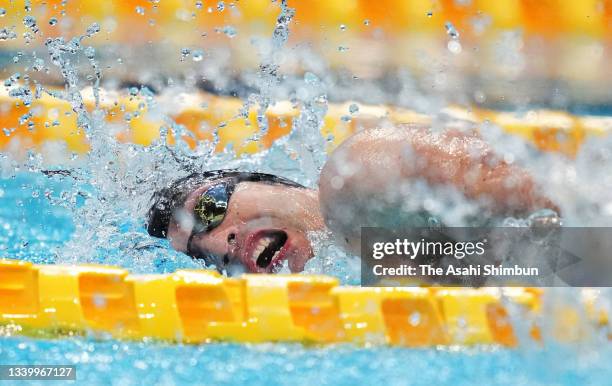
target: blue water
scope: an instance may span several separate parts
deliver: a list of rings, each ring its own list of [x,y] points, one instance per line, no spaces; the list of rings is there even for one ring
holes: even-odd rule
[[[470,385],[474,384],[505,385],[607,385],[612,377],[612,347],[607,343],[586,343],[578,345],[528,345],[514,350],[486,347],[430,349],[408,349],[384,347],[365,348],[348,345],[314,347],[295,344],[240,345],[219,343],[193,346],[138,342],[127,343],[83,337],[48,340],[19,337],[0,337],[0,364],[73,364],[77,366],[77,383],[92,385],[134,385],[138,384],[161,385],[186,384],[235,385],[413,385]],[[50,264],[60,259],[62,246],[75,229],[69,211],[49,202],[70,190],[70,180],[62,181],[37,174],[19,174],[14,178],[0,180],[0,256]],[[153,272],[164,272],[189,264],[187,260],[170,259],[147,267]],[[131,261],[121,260],[117,252],[111,261],[132,268]],[[176,256],[170,251],[166,251],[167,256]]]
[[[348,345],[317,348],[283,344],[252,345],[216,344],[191,346],[112,342],[95,342],[79,339],[49,341],[9,338],[0,342],[0,357],[3,363],[76,364],[78,382],[87,384],[156,385],[190,384],[231,385],[381,385],[469,385],[476,384],[499,385],[609,385],[610,373],[609,362],[612,352],[608,347],[597,351],[564,347],[549,347],[545,349],[509,350],[464,349],[457,351],[390,348],[358,348]]]
[[[0,179],[0,256],[28,260],[40,263],[54,263],[55,257],[52,251],[57,247],[62,245],[70,236],[74,229],[68,210],[50,204],[49,199],[54,197],[60,198],[62,193],[70,190],[67,182],[61,182],[54,178],[49,178],[42,175],[43,174],[18,174],[14,178]]]

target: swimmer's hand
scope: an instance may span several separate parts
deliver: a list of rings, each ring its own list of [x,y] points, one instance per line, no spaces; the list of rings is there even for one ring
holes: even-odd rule
[[[558,208],[538,189],[532,177],[524,169],[506,162],[495,154],[491,148],[475,131],[469,132],[454,130],[435,132],[425,126],[404,125],[363,130],[355,134],[334,151],[322,171],[319,183],[319,194],[321,209],[328,227],[338,236],[347,241],[354,252],[359,250],[360,228],[364,226],[414,226],[402,205],[411,198],[410,183],[419,179],[431,186],[447,186],[458,190],[468,199],[479,203],[482,207],[481,216],[507,216],[526,215],[540,209],[548,208],[558,212]]]

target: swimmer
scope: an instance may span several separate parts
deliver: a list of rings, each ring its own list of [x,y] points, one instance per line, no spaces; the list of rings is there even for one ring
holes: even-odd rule
[[[376,127],[357,132],[333,152],[322,170],[317,190],[307,188],[289,180],[268,174],[231,171],[211,171],[192,174],[176,181],[170,186],[154,194],[152,206],[148,213],[147,226],[150,235],[169,239],[172,247],[223,271],[265,273],[277,272],[285,261],[291,272],[301,272],[313,253],[307,233],[329,229],[345,249],[359,255],[360,227],[388,225],[389,213],[399,213],[405,192],[398,194],[400,184],[420,179],[432,186],[452,186],[468,199],[480,203],[483,217],[527,215],[541,209],[559,210],[541,191],[530,175],[518,166],[507,163],[496,155],[488,144],[475,132],[446,131],[437,133],[424,126],[400,125],[391,127]],[[396,220],[395,226],[407,225],[414,220],[407,216],[390,216]]]

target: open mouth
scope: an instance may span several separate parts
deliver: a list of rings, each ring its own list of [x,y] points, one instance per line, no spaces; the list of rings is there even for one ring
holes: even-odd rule
[[[252,250],[251,254],[251,258],[259,268],[267,268],[281,256],[281,252],[283,247],[287,241],[288,237],[285,231],[265,231],[262,235],[256,242],[256,244]]]

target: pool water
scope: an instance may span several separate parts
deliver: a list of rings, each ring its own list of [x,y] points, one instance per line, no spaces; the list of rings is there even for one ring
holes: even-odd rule
[[[599,348],[553,347],[513,350],[480,348],[460,349],[412,349],[377,347],[373,348],[359,348],[349,345],[321,347],[307,347],[297,344],[266,344],[256,345],[212,344],[195,346],[163,345],[152,343],[128,343],[111,341],[97,342],[85,339],[35,340],[20,338],[10,338],[1,340],[0,355],[4,363],[73,364],[77,366],[77,382],[92,385],[133,385],[142,384],[159,385],[192,384],[229,385],[390,385],[467,385],[478,384],[501,385],[608,385],[611,373],[608,365],[612,352],[609,347]]]
[[[200,345],[173,345],[156,342],[122,342],[91,337],[73,337],[48,340],[11,336],[0,338],[0,361],[4,364],[73,364],[77,366],[77,383],[93,385],[171,384],[262,385],[286,384],[297,385],[352,385],[357,384],[418,385],[447,384],[458,385],[480,383],[506,385],[568,385],[607,384],[612,374],[612,370],[608,365],[612,359],[612,347],[594,342],[570,345],[556,345],[550,342],[542,346],[525,343],[518,349],[491,347],[412,349],[392,347],[360,347],[346,344],[322,347],[297,344],[269,344],[247,345],[216,343]],[[70,201],[65,192],[75,192],[70,179],[51,178],[38,173],[19,173],[0,180],[0,252],[2,256],[42,263],[66,262],[62,251],[75,229],[70,210],[61,206],[62,199]],[[142,272],[168,272],[179,268],[196,266],[187,258],[174,252],[162,243],[151,248],[143,248],[127,256],[120,248],[108,248],[85,260],[118,265]],[[126,231],[132,239],[138,226],[125,225]]]
[[[118,83],[158,79],[159,89],[192,90],[188,55],[203,66],[195,72],[213,80],[214,90],[229,93],[230,86],[217,87],[236,75],[220,59],[191,53],[189,40],[179,32],[182,47],[176,47],[176,60],[180,56],[177,79],[166,78],[175,68],[154,49],[159,40],[146,45],[153,57],[117,52],[116,41],[104,30],[116,21],[81,18],[69,36],[45,36],[32,18],[22,19],[28,31],[15,47],[28,52],[33,35],[40,36],[41,48],[34,51],[32,64],[38,64],[46,51],[52,60],[44,62],[49,79],[63,85],[67,94],[61,97],[71,105],[92,149],[68,168],[74,176],[46,175],[40,171],[53,163],[37,163],[35,155],[14,164],[0,152],[0,256],[43,264],[95,263],[119,266],[136,273],[166,273],[185,268],[203,268],[200,264],[170,248],[166,240],[153,239],[144,231],[143,216],[151,193],[177,176],[194,171],[233,167],[279,174],[313,187],[326,158],[327,140],[319,134],[330,96],[340,102],[356,96],[371,104],[394,104],[434,115],[448,102],[446,93],[454,93],[452,63],[457,51],[421,61],[429,68],[422,76],[427,95],[421,95],[410,73],[398,72],[396,85],[392,74],[382,82],[361,80],[355,74],[345,83],[343,72],[337,75],[306,46],[303,53],[287,41],[294,12],[284,1],[276,2],[280,13],[269,42],[239,31],[253,41],[250,55],[258,58],[258,73],[245,73],[246,84],[241,93],[248,110],[259,104],[261,114],[272,103],[286,99],[301,107],[290,136],[275,142],[270,150],[239,160],[230,153],[210,155],[206,146],[192,151],[179,141],[171,150],[165,146],[166,127],[158,144],[146,149],[117,141],[114,134],[121,124],[107,124],[102,111],[86,112],[79,89],[85,85],[98,89],[101,80],[108,80],[111,92]],[[174,345],[157,342],[125,342],[89,336],[47,339],[13,336],[0,328],[0,364],[58,364],[77,365],[77,383],[92,385],[143,385],[203,384],[222,385],[442,385],[606,385],[612,378],[612,349],[603,332],[584,342],[564,345],[551,341],[543,324],[544,345],[531,343],[519,320],[514,320],[521,346],[517,350],[494,347],[452,347],[421,349],[376,346],[277,344],[244,345],[225,343],[197,345]],[[609,202],[612,137],[587,140],[575,163],[557,155],[533,153],[523,141],[508,139],[490,127],[482,132],[498,153],[516,157],[534,176],[546,181],[553,200],[560,202],[572,226],[610,226],[612,218]],[[328,244],[322,234],[316,257],[309,262],[306,271],[336,275],[345,284],[356,284],[359,263]],[[130,94],[145,97],[149,113],[164,118],[171,106],[157,106],[148,87],[130,87]],[[496,107],[493,95],[487,97],[489,106],[514,110],[517,105],[536,109],[535,100],[513,98],[509,89]],[[569,111],[610,115],[610,104],[584,105],[569,100],[558,102]],[[23,59],[0,50],[0,59],[30,78],[32,71],[27,52]],[[304,64],[304,77],[284,73],[283,62],[291,56]],[[441,199],[437,203],[458,220],[466,213],[463,207]],[[427,187],[410,195],[410,200],[420,204],[424,197],[435,197]],[[577,289],[548,295],[563,301],[576,300]],[[512,56],[517,44],[512,40],[501,46]],[[185,129],[172,122],[171,129],[178,139]],[[26,105],[31,93],[14,94]],[[186,23],[191,35],[201,27]],[[122,115],[126,125],[131,123],[132,113]],[[137,28],[130,24],[129,42]],[[469,91],[458,100],[472,100]],[[150,75],[140,73],[144,62]],[[225,6],[222,1],[216,7],[221,12]],[[124,63],[128,77],[122,79]],[[377,57],[376,48],[367,56]],[[143,8],[136,6],[139,19]],[[127,52],[137,47],[126,44]],[[90,39],[99,33],[100,41]]]

